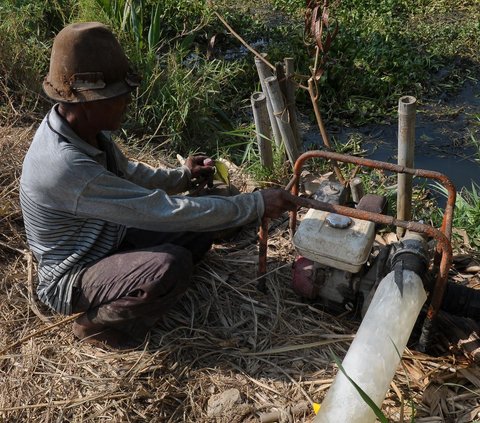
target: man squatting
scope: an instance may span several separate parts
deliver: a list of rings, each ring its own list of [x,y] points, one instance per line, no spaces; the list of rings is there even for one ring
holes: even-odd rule
[[[212,246],[212,232],[259,221],[263,216],[275,218],[285,211],[295,209],[291,194],[283,190],[268,189],[230,197],[190,197],[178,195],[188,189],[192,181],[212,176],[213,167],[204,165],[205,156],[190,156],[182,167],[173,170],[157,169],[128,159],[111,139],[110,132],[119,129],[133,90],[139,85],[139,76],[133,73],[123,50],[113,33],[103,24],[92,22],[69,25],[59,32],[53,42],[49,72],[43,83],[43,88],[48,97],[56,102],[40,124],[24,160],[20,186],[20,198],[28,243],[38,262],[38,298],[56,312],[64,314],[84,312],[72,325],[75,336],[88,342],[102,342],[114,347],[128,346],[143,341],[150,328],[174,305],[190,285],[193,267]]]

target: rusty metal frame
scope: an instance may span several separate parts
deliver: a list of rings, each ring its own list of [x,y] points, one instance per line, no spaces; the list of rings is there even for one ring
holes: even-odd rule
[[[294,167],[294,174],[286,189],[296,196],[297,207],[306,207],[335,213],[359,219],[368,220],[376,223],[401,227],[412,231],[425,234],[437,241],[434,263],[439,266],[437,278],[427,313],[427,318],[432,321],[438,313],[442,302],[448,277],[448,273],[452,263],[452,250],[451,246],[452,222],[456,196],[456,190],[454,185],[448,177],[438,172],[420,169],[415,169],[384,162],[326,151],[315,150],[304,153],[297,160]],[[334,205],[307,198],[298,197],[301,172],[305,161],[312,158],[322,158],[335,162],[341,162],[399,173],[404,173],[424,178],[436,180],[446,188],[448,195],[441,228],[437,229],[429,225],[419,222],[399,220],[391,216],[379,214],[338,205]],[[267,259],[268,219],[263,219],[259,234],[259,262],[258,275],[260,279],[260,284],[264,284],[264,276],[266,272]],[[297,212],[290,212],[290,227],[292,236],[296,228]]]

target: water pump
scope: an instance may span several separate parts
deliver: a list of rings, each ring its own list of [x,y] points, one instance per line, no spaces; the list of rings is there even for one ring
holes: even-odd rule
[[[293,243],[299,255],[294,263],[292,285],[295,292],[305,299],[317,299],[339,312],[352,309],[362,305],[377,281],[376,269],[372,274],[372,253],[376,230],[375,222],[354,218],[320,210],[310,209],[306,214],[299,225],[293,239]],[[314,195],[314,199],[331,204],[345,204],[348,200],[348,191],[343,185],[335,181],[324,181]],[[361,198],[356,208],[378,212],[386,211],[386,199],[380,196],[368,195]],[[382,258],[380,251],[374,251],[374,256]]]

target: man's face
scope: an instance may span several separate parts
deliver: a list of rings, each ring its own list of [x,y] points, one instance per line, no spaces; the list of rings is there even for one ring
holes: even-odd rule
[[[121,125],[128,106],[131,101],[131,94],[127,93],[113,98],[87,103],[85,103],[88,116],[88,120],[91,125],[99,130],[104,130],[113,131],[119,129]]]

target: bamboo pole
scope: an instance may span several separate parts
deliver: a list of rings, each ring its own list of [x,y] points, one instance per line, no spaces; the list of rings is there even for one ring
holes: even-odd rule
[[[266,97],[263,92],[254,92],[251,97],[251,101],[256,131],[256,136],[259,149],[261,164],[268,169],[273,169],[273,161],[272,146],[270,140],[271,133],[268,121],[269,117],[268,114]]]
[[[413,168],[414,164],[415,124],[416,112],[416,98],[411,96],[404,96],[399,99],[398,106],[398,165],[410,168]],[[402,220],[411,220],[412,216],[412,175],[399,173],[397,179],[398,184],[397,195],[397,219]],[[403,228],[397,228],[397,237],[400,238],[404,235],[405,231]]]
[[[280,88],[277,77],[276,76],[272,76],[265,79],[265,84],[271,100],[273,110],[282,138],[287,154],[287,155],[293,167],[296,160],[299,156],[299,152],[297,146],[289,120],[288,113]]]
[[[265,94],[267,103],[267,108],[271,127],[274,140],[277,147],[280,147],[282,139],[281,135],[275,115],[273,109],[270,97],[265,83],[265,79],[273,75],[272,71],[267,66],[264,62],[257,57],[255,57],[255,63],[260,81],[263,93]]]
[[[297,144],[298,149],[302,152],[303,145],[298,123],[296,109],[295,94],[295,90],[296,86],[293,80],[294,70],[294,59],[290,57],[284,59],[285,73],[286,81],[286,98],[287,106],[289,113],[292,130],[294,134]]]

